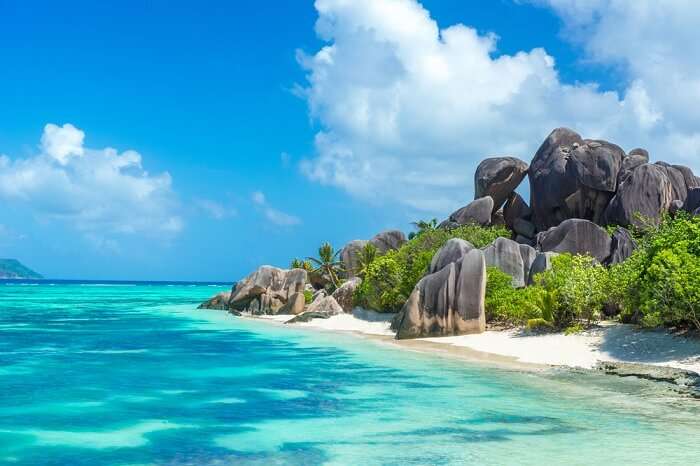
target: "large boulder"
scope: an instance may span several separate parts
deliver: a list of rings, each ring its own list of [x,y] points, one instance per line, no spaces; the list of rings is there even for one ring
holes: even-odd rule
[[[688,193],[685,178],[682,172],[676,168],[665,162],[656,162],[655,165],[660,166],[671,183],[672,189],[672,194],[671,196],[672,200],[676,200],[685,201]]]
[[[673,168],[679,171],[682,175],[684,179],[687,190],[694,188],[700,187],[700,181],[694,174],[692,170],[688,167],[680,165],[672,165]]]
[[[325,297],[320,297],[313,301],[307,308],[307,312],[311,312],[324,313],[328,315],[335,315],[344,313],[343,309],[333,296],[323,296]]]
[[[529,245],[525,244],[519,244],[520,252],[521,256],[523,260],[523,275],[525,284],[529,284],[529,278],[531,269],[533,264],[537,257],[538,252],[535,248]]]
[[[452,238],[445,243],[434,255],[430,264],[429,273],[434,273],[444,268],[448,264],[459,261],[465,254],[475,248],[472,244],[460,238]]]
[[[695,211],[696,209],[700,208],[700,188],[692,188],[688,190],[688,195],[683,205],[683,209],[691,213]]]
[[[526,175],[528,168],[527,163],[514,157],[494,157],[483,160],[476,169],[475,176],[475,199],[481,198],[485,196],[490,196],[494,202],[493,213],[497,211],[520,184]]]
[[[305,296],[303,292],[296,292],[291,296],[278,312],[279,314],[296,315],[301,314],[304,310],[306,305],[306,301]]]
[[[553,252],[538,252],[530,268],[528,276],[528,286],[534,283],[536,275],[551,269],[552,265],[552,260],[560,254]]]
[[[503,209],[504,219],[505,223],[509,228],[513,229],[516,220],[519,219],[530,220],[532,213],[532,211],[523,198],[517,193],[512,193],[508,199]]]
[[[611,254],[607,261],[607,264],[614,265],[623,262],[630,257],[636,248],[636,243],[628,229],[622,227],[618,227],[612,235]]]
[[[527,220],[520,218],[516,218],[513,224],[512,230],[518,235],[528,238],[535,238],[536,229],[534,225]]]
[[[590,221],[581,219],[570,219],[561,223],[559,226],[551,228],[545,232],[539,233],[537,237],[537,243],[539,251],[590,255],[602,263],[610,256],[611,246],[611,239],[607,232],[602,228]]]
[[[486,267],[483,251],[474,249],[466,253],[460,261],[450,263],[439,271],[428,275],[419,281],[393,324],[399,339],[479,333],[485,331],[485,320],[484,307],[486,280]]]
[[[493,243],[483,248],[485,262],[488,267],[496,267],[512,277],[512,283],[514,287],[524,287],[526,283],[524,273],[525,268],[520,247],[521,245],[514,241],[504,238],[497,238]]]
[[[353,310],[354,294],[356,290],[362,282],[361,278],[357,277],[353,277],[345,282],[333,292],[332,296],[341,307],[347,314]]]
[[[237,283],[229,299],[228,307],[233,310],[255,314],[276,314],[296,292],[302,294],[308,279],[307,271],[301,269],[286,270],[270,266],[262,266],[244,279]]]
[[[492,214],[494,211],[494,201],[489,195],[475,200],[463,207],[452,213],[447,220],[440,225],[443,229],[451,224],[461,225],[474,224],[485,226],[490,225],[492,220]]]
[[[391,250],[399,249],[406,241],[406,238],[403,232],[396,230],[388,230],[375,235],[370,241],[377,249],[379,253],[383,254]]]
[[[368,240],[353,240],[346,244],[341,251],[340,256],[344,268],[348,277],[353,278],[356,274],[360,265],[358,255],[363,248],[368,244]]]
[[[621,148],[606,141],[582,139],[577,133],[565,128],[560,128],[553,131],[538,150],[529,170],[531,186],[531,206],[533,210],[533,222],[539,231],[543,231],[570,218],[579,218],[591,220],[597,223],[601,221],[606,208],[617,188],[619,175],[625,155]]]
[[[628,177],[621,185],[606,210],[604,217],[606,223],[623,226],[638,225],[644,223],[638,216],[655,221],[659,219],[662,213],[668,210],[673,200],[673,188],[664,168],[657,165],[645,164],[634,169]]]

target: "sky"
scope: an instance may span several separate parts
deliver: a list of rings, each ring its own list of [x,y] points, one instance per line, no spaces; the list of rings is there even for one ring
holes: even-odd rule
[[[411,221],[443,217],[473,199],[473,169],[486,156],[513,155],[529,162],[540,143],[555,127],[569,126],[588,138],[605,138],[628,150],[644,146],[653,159],[685,164],[700,172],[700,10],[694,0],[643,2],[632,0],[413,0],[147,1],[124,2],[0,0],[0,257],[13,257],[50,278],[234,281],[263,263],[286,267],[292,258],[310,256],[324,240],[339,248],[349,240],[367,238],[384,229],[411,230]]]

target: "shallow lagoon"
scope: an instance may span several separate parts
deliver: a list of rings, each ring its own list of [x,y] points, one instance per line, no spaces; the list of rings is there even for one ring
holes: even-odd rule
[[[79,284],[27,285],[0,285],[0,462],[33,465],[244,464],[603,464],[695,464],[700,450],[700,403],[680,398],[652,383],[594,375],[559,372],[545,375],[490,368],[392,348],[373,340],[238,319],[219,311],[197,311],[195,305],[217,291],[218,287],[182,285],[87,286]]]

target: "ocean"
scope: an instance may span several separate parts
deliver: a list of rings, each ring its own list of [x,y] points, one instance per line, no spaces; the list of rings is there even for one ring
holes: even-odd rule
[[[677,395],[651,382],[569,371],[553,371],[541,374],[493,368],[400,349],[372,339],[231,317],[226,312],[195,309],[200,302],[229,286],[220,284],[53,282],[6,282],[0,282],[0,463],[18,465],[364,465],[540,465],[697,464],[700,453],[700,402]]]

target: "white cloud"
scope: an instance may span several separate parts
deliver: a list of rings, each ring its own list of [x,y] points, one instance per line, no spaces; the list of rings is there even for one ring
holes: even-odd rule
[[[7,201],[20,202],[42,221],[64,221],[70,226],[84,233],[85,237],[96,238],[102,235],[140,233],[159,235],[178,232],[184,224],[177,213],[178,205],[172,190],[170,175],[166,172],[154,176],[144,170],[140,153],[130,150],[120,153],[113,148],[93,149],[83,147],[84,132],[69,124],[60,127],[50,124],[45,127],[41,140],[41,152],[33,157],[13,159],[4,155],[0,157],[0,198]]]
[[[268,204],[265,194],[260,191],[255,191],[251,197],[253,201],[261,210],[266,219],[272,223],[279,226],[292,226],[300,224],[302,220],[297,217],[274,208]]]
[[[645,79],[633,80],[624,96],[600,90],[594,83],[565,84],[560,81],[553,58],[540,48],[509,55],[498,54],[495,34],[480,35],[475,29],[459,24],[442,29],[416,0],[317,0],[317,34],[328,43],[313,55],[299,54],[299,61],[307,72],[308,86],[301,91],[309,106],[311,116],[321,124],[315,139],[316,157],[302,162],[302,171],[312,180],[337,186],[365,200],[382,200],[432,212],[445,212],[466,202],[473,196],[473,171],[480,160],[491,155],[514,155],[529,161],[542,140],[553,128],[568,125],[587,137],[607,137],[628,149],[645,144],[657,158],[673,159],[670,153],[654,154],[654,139],[646,135],[669,118],[669,108],[657,104],[654,89]],[[597,18],[596,10],[583,8],[578,14]],[[618,38],[618,42],[630,42],[627,38]],[[584,6],[587,2],[570,1]],[[641,27],[638,36],[647,32]]]
[[[237,215],[237,210],[234,208],[213,200],[207,199],[198,199],[194,201],[196,206],[210,217],[216,220],[220,220]]]
[[[65,124],[60,127],[50,123],[45,126],[41,140],[42,152],[57,160],[62,165],[67,165],[70,156],[82,156],[84,152],[83,144],[85,133],[70,124]]]

